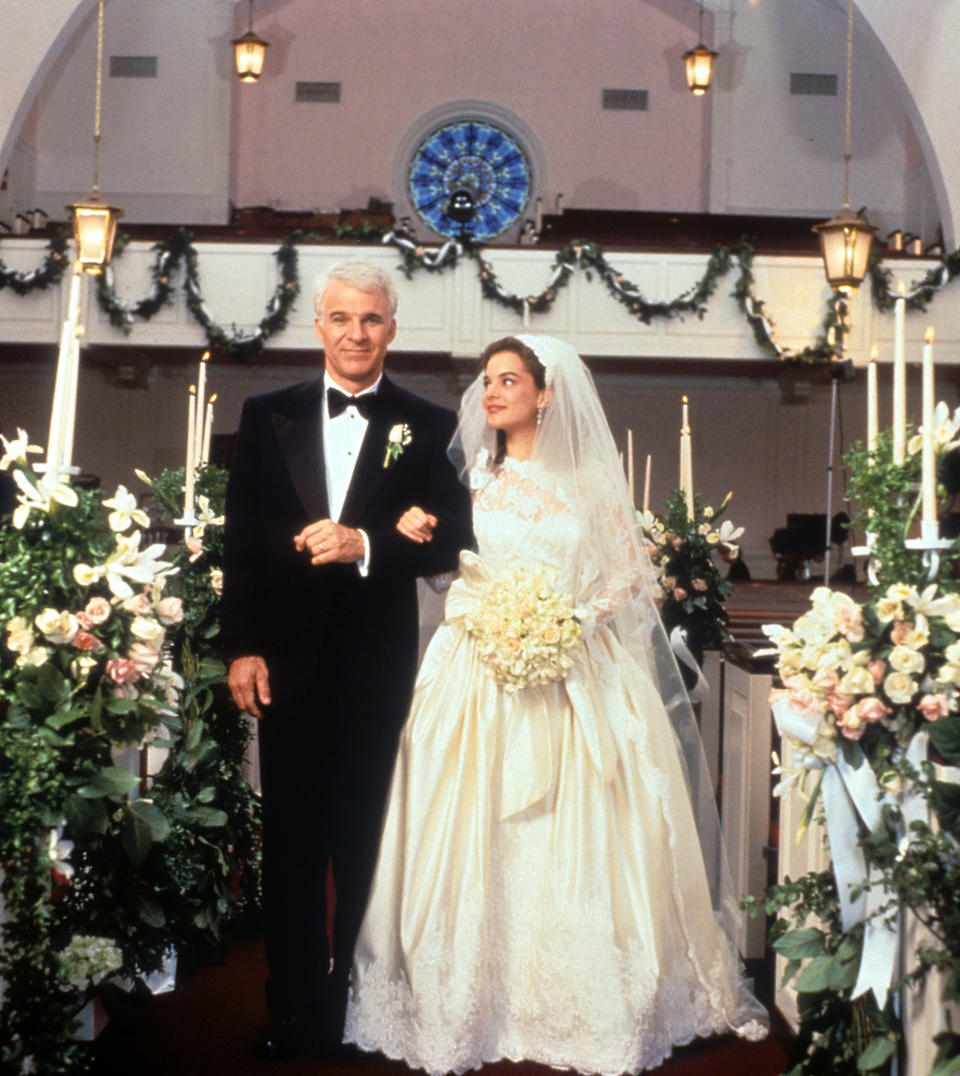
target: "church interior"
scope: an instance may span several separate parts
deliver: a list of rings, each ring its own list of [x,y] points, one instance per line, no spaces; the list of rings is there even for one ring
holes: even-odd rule
[[[211,402],[208,458],[228,466],[245,397],[314,376],[320,364],[311,303],[315,282],[343,258],[364,256],[395,275],[399,327],[386,364],[391,378],[432,400],[455,408],[488,341],[522,331],[555,335],[575,346],[592,372],[639,511],[658,513],[685,482],[734,520],[750,582],[735,582],[727,599],[733,644],[703,665],[713,690],[702,706],[707,759],[723,774],[725,836],[744,892],[779,877],[773,833],[797,822],[770,798],[770,752],[779,748],[766,700],[777,674],[762,654],[762,624],[798,616],[818,582],[865,583],[864,533],[835,523],[852,517],[845,457],[851,447],[897,419],[896,356],[901,355],[906,422],[921,425],[924,343],[935,350],[936,401],[959,406],[960,144],[952,83],[960,4],[937,0],[605,0],[591,5],[564,0],[380,0],[4,0],[6,60],[0,103],[0,432],[46,445],[66,325],[76,331],[78,371],[70,436],[78,485],[109,490],[183,464],[200,367]],[[103,1048],[103,1067],[137,1064],[137,1040],[182,1071],[248,1071],[176,1052],[177,1025],[191,1005],[220,1037],[235,1033],[195,976],[157,1004],[152,1032],[148,1008]],[[662,1072],[780,1071],[797,1023],[796,996],[776,986],[784,961],[766,946],[763,921],[744,918],[744,947],[777,1012],[778,1039],[755,1054],[679,1054]],[[61,273],[73,209],[91,195],[121,210],[111,264],[98,275]],[[872,238],[871,259],[852,288],[831,287],[815,227],[845,212]],[[266,45],[260,72],[242,81],[234,46],[248,34]],[[706,85],[692,92],[685,62],[698,45],[713,61]],[[256,941],[242,940],[242,978],[263,975]],[[212,992],[228,998],[238,976],[219,970]],[[919,1074],[932,1056],[919,1049],[902,1070]],[[779,878],[818,859],[796,851]],[[942,1005],[916,1016],[941,1029]],[[692,473],[682,466],[683,437],[691,439]],[[359,1061],[348,1071],[403,1071]],[[897,295],[919,297],[897,318]]]

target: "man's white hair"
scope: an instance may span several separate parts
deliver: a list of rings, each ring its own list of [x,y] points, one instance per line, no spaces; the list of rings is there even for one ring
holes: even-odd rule
[[[380,291],[387,297],[391,319],[395,318],[398,302],[396,287],[390,274],[377,265],[359,258],[344,261],[331,268],[325,278],[319,281],[315,287],[313,303],[316,316],[322,318],[322,303],[324,295],[332,280],[336,280],[347,284],[364,292]]]

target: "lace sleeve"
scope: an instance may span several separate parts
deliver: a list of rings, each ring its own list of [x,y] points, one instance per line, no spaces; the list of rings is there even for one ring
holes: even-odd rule
[[[608,540],[603,544],[606,551],[614,550],[614,562],[600,565],[592,557],[588,563],[594,575],[594,586],[586,588],[592,592],[586,604],[597,624],[603,624],[610,620],[624,602],[640,600],[646,603],[654,601],[657,593],[653,568],[637,539],[635,521],[624,517],[619,506],[614,506],[612,513],[609,506],[599,507],[593,517],[596,526],[602,526],[620,537],[614,544]]]

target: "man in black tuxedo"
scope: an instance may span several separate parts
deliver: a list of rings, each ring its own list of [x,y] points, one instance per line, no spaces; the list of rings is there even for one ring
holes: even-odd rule
[[[330,1052],[339,1050],[353,947],[374,869],[383,813],[399,735],[412,695],[418,644],[416,578],[455,569],[460,550],[472,544],[469,496],[446,453],[457,422],[455,414],[404,391],[383,375],[384,358],[396,331],[396,293],[388,274],[362,261],[338,265],[315,297],[315,329],[325,351],[322,377],[245,401],[227,492],[223,605],[223,629],[231,692],[238,706],[259,719],[263,818],[264,927],[269,976],[267,998],[271,1023],[257,1044],[261,1057],[284,1057],[315,1048]],[[432,541],[420,544],[402,538],[394,525],[411,505],[420,505],[438,520]],[[326,881],[328,862],[332,867],[336,895],[332,950],[328,947]]]

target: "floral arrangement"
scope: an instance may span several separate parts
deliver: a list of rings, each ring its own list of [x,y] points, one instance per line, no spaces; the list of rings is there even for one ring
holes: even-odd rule
[[[871,450],[856,444],[844,458],[850,475],[848,492],[857,500],[853,526],[868,532],[870,592],[864,601],[822,586],[813,592],[810,609],[789,627],[768,626],[782,684],[771,698],[781,736],[794,747],[789,766],[775,755],[776,795],[805,795],[803,825],[819,825],[832,853],[831,869],[769,887],[762,897],[746,897],[744,906],[774,916],[770,943],[787,962],[784,978],[797,989],[800,1028],[788,1062],[787,1076],[888,1072],[905,1039],[897,994],[937,970],[945,1002],[960,1002],[960,678],[960,580],[953,577],[957,543],[936,558],[908,544],[918,507],[920,464],[918,438],[909,438],[903,464],[893,462],[890,433],[884,432]],[[934,1074],[960,1072],[960,1035],[949,1029],[937,1035]],[[937,453],[955,448],[960,417],[937,407]],[[922,927],[918,941],[900,935],[901,924],[910,917]]]
[[[733,588],[721,575],[714,556],[723,549],[734,556],[740,551],[736,542],[744,530],[727,520],[719,522],[733,495],[728,493],[717,509],[703,504],[699,494],[693,496],[693,513],[689,514],[685,493],[676,489],[668,501],[664,517],[660,520],[647,510],[638,514],[639,524],[661,587],[661,617],[667,632],[679,627],[686,635],[686,643],[699,665],[705,649],[717,647],[729,638],[727,613],[723,603]]]
[[[822,761],[836,760],[839,736],[854,742],[864,740],[860,747],[869,762],[878,765],[884,778],[891,758],[904,749],[918,729],[960,710],[960,592],[944,593],[933,583],[921,590],[912,585],[895,584],[861,606],[846,594],[820,586],[812,594],[810,611],[798,619],[790,629],[769,626],[764,629],[777,646],[779,675],[784,687],[774,692],[773,702],[785,697],[796,713],[817,718],[816,738],[812,744],[800,743],[801,763],[807,751]]]
[[[525,688],[563,679],[572,665],[583,635],[582,621],[586,614],[574,607],[570,598],[556,591],[556,573],[546,566],[525,565],[508,574],[500,575],[482,584],[477,606],[467,619],[467,628],[478,640],[480,660],[506,692],[513,693]]]
[[[212,655],[216,644],[216,596],[206,549],[196,556],[187,546],[150,541],[153,522],[123,485],[110,498],[33,471],[28,458],[39,451],[21,430],[14,440],[2,439],[1,469],[11,473],[19,495],[16,510],[0,527],[0,895],[6,918],[0,933],[0,977],[5,987],[0,1009],[0,1073],[86,1071],[88,1046],[71,1040],[80,993],[101,992],[103,976],[144,977],[162,968],[172,951],[192,959],[215,944],[235,907],[234,886],[242,857],[252,856],[255,807],[239,772],[247,738],[234,717],[220,717],[214,704],[224,671]],[[208,493],[219,476],[205,475]]]

